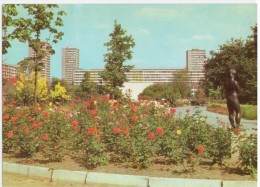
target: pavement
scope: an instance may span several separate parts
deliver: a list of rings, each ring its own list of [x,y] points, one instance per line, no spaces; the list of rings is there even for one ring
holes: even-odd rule
[[[207,107],[205,106],[186,106],[184,107],[177,107],[176,110],[176,115],[177,117],[181,117],[185,116],[187,112],[185,111],[188,109],[190,110],[189,115],[192,116],[198,110],[200,110],[202,116],[206,118],[206,122],[209,124],[217,126],[220,125],[218,121],[224,121],[228,124],[230,124],[229,121],[228,116],[207,111],[206,110]],[[241,121],[241,130],[244,131],[245,131],[251,134],[257,134],[257,120],[247,120],[242,118]]]
[[[158,177],[143,176],[129,175],[115,174],[92,172],[75,171],[67,170],[55,170],[44,167],[38,167],[19,164],[3,162],[2,167],[2,171],[8,173],[12,173],[22,175],[29,178],[46,179],[57,183],[62,182],[68,182],[78,184],[85,184],[86,186],[101,187],[246,187],[257,187],[257,181],[225,181],[219,180],[197,179],[166,178]],[[218,120],[228,122],[228,118],[227,116],[206,111],[206,107],[199,107],[189,106],[187,107],[180,107],[176,109],[176,116],[181,117],[185,115],[188,108],[190,110],[189,115],[193,115],[197,109],[201,110],[201,115],[206,117],[206,121],[210,124],[214,125],[218,125]],[[257,120],[248,120],[242,119],[241,122],[245,130],[251,133],[258,133],[253,129],[257,127]]]
[[[225,181],[219,180],[197,179],[168,178],[159,177],[141,176],[132,175],[114,174],[107,173],[89,172],[80,171],[64,170],[55,170],[44,167],[40,167],[24,165],[20,164],[3,162],[2,172],[11,174],[10,173],[22,175],[22,176],[34,179],[49,180],[57,184],[67,182],[71,184],[83,184],[87,186],[96,187],[246,187],[257,187],[257,181]]]

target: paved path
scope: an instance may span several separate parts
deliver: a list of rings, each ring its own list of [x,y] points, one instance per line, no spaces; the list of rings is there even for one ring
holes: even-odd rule
[[[201,115],[206,117],[207,124],[208,123],[214,125],[218,125],[218,120],[227,122],[228,124],[229,122],[229,120],[227,115],[224,115],[206,111],[206,106],[202,106],[196,107],[198,106],[188,106],[184,107],[177,107],[176,109],[176,113],[177,117],[181,117],[185,115],[186,114],[186,110],[188,109],[190,110],[189,114],[190,116],[194,114],[197,109],[201,110]],[[242,130],[247,131],[251,133],[256,134],[257,132],[258,131],[254,129],[257,129],[257,120],[251,120],[241,119],[241,124]]]

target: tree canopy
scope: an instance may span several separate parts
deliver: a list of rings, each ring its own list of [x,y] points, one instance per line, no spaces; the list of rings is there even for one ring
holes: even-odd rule
[[[110,41],[104,44],[107,48],[108,52],[104,55],[104,60],[106,63],[104,71],[100,73],[100,75],[104,82],[106,91],[110,94],[110,97],[116,96],[116,97],[120,95],[121,92],[119,88],[123,86],[124,82],[128,81],[127,80],[125,73],[130,71],[134,66],[132,65],[125,65],[124,63],[127,61],[132,59],[132,53],[133,53],[131,49],[135,46],[135,44],[134,40],[130,34],[130,36],[126,35],[126,30],[123,29],[120,24],[118,24],[116,20],[114,26],[114,31],[108,36],[112,37]]]
[[[234,69],[237,71],[237,75],[236,79],[241,87],[241,91],[239,97],[241,103],[257,103],[257,25],[252,27],[253,34],[249,36],[245,42],[241,39],[232,39],[226,43],[219,46],[219,50],[210,52],[211,57],[207,61],[205,65],[205,84],[207,88],[214,86],[216,90],[219,86],[223,87],[223,83],[228,79],[230,69]]]

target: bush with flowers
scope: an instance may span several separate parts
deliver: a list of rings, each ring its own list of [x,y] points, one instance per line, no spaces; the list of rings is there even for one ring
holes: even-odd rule
[[[79,100],[74,100],[66,106],[59,106],[40,104],[36,107],[23,108],[15,106],[15,103],[5,105],[3,109],[3,151],[18,156],[28,156],[32,157],[37,152],[41,154],[50,161],[62,161],[65,156],[69,156],[76,161],[82,163],[88,168],[93,168],[113,162],[121,162],[125,163],[131,167],[140,168],[147,168],[155,162],[155,158],[160,158],[162,157],[171,163],[178,164],[188,163],[193,171],[200,162],[202,158],[210,159],[214,162],[221,163],[225,158],[229,158],[231,150],[230,132],[224,124],[218,127],[212,126],[207,124],[204,116],[201,116],[199,111],[191,117],[188,109],[184,118],[175,117],[176,109],[171,107],[166,104],[158,106],[154,101],[145,100],[136,102],[110,100],[105,95],[94,99],[89,99],[85,101]]]

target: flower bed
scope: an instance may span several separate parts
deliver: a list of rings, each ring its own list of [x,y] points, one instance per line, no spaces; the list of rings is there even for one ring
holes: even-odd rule
[[[231,157],[231,133],[224,124],[220,127],[214,127],[207,124],[205,118],[198,113],[189,117],[189,109],[183,119],[176,118],[175,114],[176,110],[167,106],[159,107],[153,102],[149,101],[145,101],[126,103],[121,103],[114,100],[109,100],[106,96],[86,101],[75,100],[67,106],[53,107],[42,104],[37,107],[16,107],[15,103],[4,106],[3,111],[3,152],[12,154],[18,157],[31,157],[40,152],[49,162],[56,161],[62,161],[67,155],[76,161],[91,169],[111,163],[125,163],[129,167],[137,168],[141,169],[146,168],[154,164],[154,158],[159,157],[164,158],[170,164],[188,165],[191,171],[195,171],[197,166],[201,163],[201,158],[206,158],[212,161],[212,164],[217,163],[222,163],[223,159]]]

